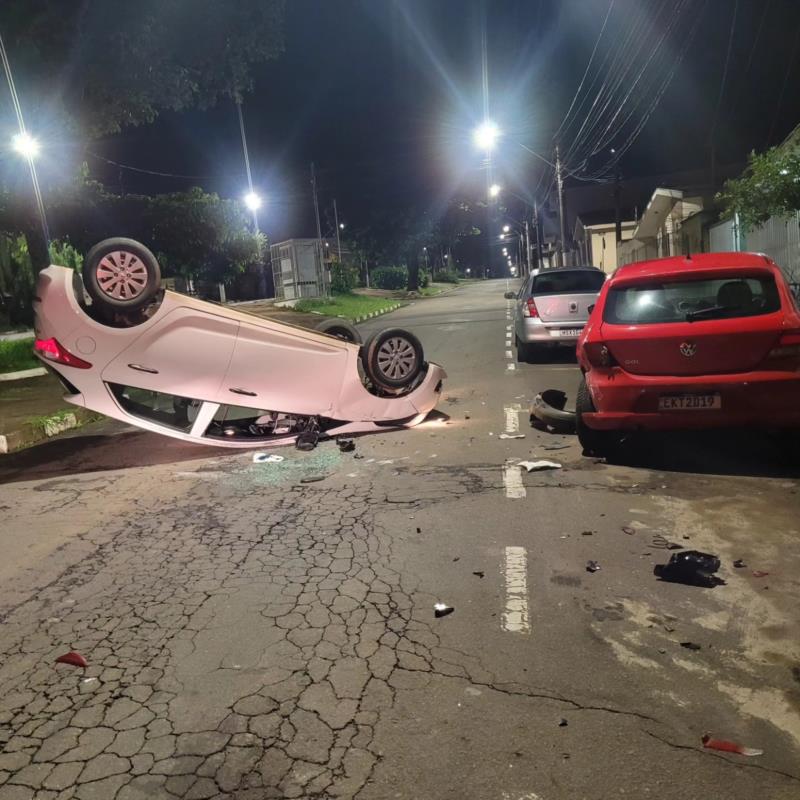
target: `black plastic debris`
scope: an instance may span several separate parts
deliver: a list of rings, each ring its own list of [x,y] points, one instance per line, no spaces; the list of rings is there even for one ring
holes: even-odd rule
[[[561,718],[560,722],[558,723],[559,727],[566,727],[568,726],[568,722],[565,718]]]
[[[448,615],[454,612],[454,608],[447,605],[445,603],[437,602],[434,606],[434,612],[436,618],[440,618]]]
[[[477,571],[473,571],[472,574],[482,579],[485,575],[485,572],[481,570]]]
[[[321,475],[323,476],[312,476],[301,478],[300,483],[306,484],[316,482],[323,481],[327,476]]]
[[[689,641],[683,641],[685,642],[680,642],[680,646],[687,649],[694,651],[698,651],[702,649],[702,646],[696,643]]]
[[[592,536],[594,532],[590,530],[584,530],[586,531],[582,531],[581,534],[583,536]]]
[[[304,452],[308,452],[315,449],[319,440],[319,434],[314,431],[304,431],[296,436],[295,445],[296,449]]]
[[[593,573],[599,571],[601,568],[598,562],[593,560],[587,561],[586,571]]]
[[[575,433],[576,415],[574,410],[566,409],[567,394],[559,390],[549,389],[543,391],[534,398],[530,413],[530,421],[532,425],[548,427],[559,433]]]
[[[635,535],[636,531],[635,529],[629,526],[623,526],[621,529],[625,534],[630,535]]]
[[[738,569],[742,568],[746,568],[746,564],[743,559],[736,559],[733,563],[733,567]]]
[[[714,574],[720,567],[720,559],[716,556],[698,551],[690,550],[673,554],[667,564],[662,564],[654,566],[654,574],[662,580],[672,582],[708,588],[712,588],[726,582]]]
[[[339,449],[342,453],[347,453],[355,451],[355,441],[352,439],[338,439],[337,442]]]

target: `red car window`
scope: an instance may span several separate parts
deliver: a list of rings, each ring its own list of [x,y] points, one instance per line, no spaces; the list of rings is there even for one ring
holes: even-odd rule
[[[732,275],[712,279],[688,280],[618,286],[609,291],[604,310],[604,321],[611,324],[634,324],[663,323],[757,316],[777,312],[781,307],[780,299],[774,279],[770,276],[748,277]]]

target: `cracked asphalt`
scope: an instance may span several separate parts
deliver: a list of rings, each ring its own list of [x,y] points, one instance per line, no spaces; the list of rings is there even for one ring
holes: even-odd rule
[[[800,578],[797,459],[771,436],[742,431],[641,440],[615,465],[584,458],[574,438],[534,430],[528,425],[527,403],[542,388],[576,389],[577,369],[567,353],[508,368],[503,282],[467,285],[444,297],[421,301],[367,327],[403,325],[418,333],[429,356],[450,373],[438,414],[414,430],[360,437],[354,455],[326,442],[307,455],[284,447],[282,464],[253,464],[252,455],[197,447],[106,422],[0,459],[0,800],[179,798],[438,798],[518,800],[634,798],[800,798]],[[668,559],[667,541],[719,554],[726,584],[711,590],[659,582],[652,567]],[[702,748],[704,733],[765,750],[752,758]],[[517,461],[536,457],[561,462],[559,471],[514,474]],[[70,649],[87,657],[86,670],[53,662]],[[500,440],[512,419],[526,438]],[[435,618],[435,602],[450,604],[454,613]]]

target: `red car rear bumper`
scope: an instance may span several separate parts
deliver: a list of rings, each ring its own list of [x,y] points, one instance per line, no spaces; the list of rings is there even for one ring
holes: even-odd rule
[[[725,375],[682,376],[678,377],[632,375],[619,368],[590,370],[585,376],[597,412],[583,414],[582,419],[589,428],[600,430],[627,429],[663,430],[752,425],[763,428],[800,427],[800,372],[790,371],[766,370]],[[688,394],[699,395],[717,393],[721,396],[721,409],[658,411],[659,396]]]

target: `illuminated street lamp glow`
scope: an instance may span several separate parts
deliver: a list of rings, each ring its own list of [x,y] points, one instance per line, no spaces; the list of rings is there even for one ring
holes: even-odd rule
[[[501,241],[506,239],[505,234],[503,234],[501,233],[498,238],[499,238]]]
[[[504,233],[508,233],[510,230],[510,225],[506,224],[505,224],[502,229]]]
[[[495,146],[500,135],[500,131],[497,125],[492,121],[487,119],[476,128],[473,134],[473,139],[476,146],[481,149],[487,152],[491,151]]]
[[[345,229],[345,225],[344,223],[340,223],[339,226],[340,229],[343,230]]]
[[[252,212],[258,211],[262,204],[262,198],[255,192],[250,190],[244,197],[244,202],[247,208]]]
[[[40,146],[37,140],[26,131],[15,134],[12,140],[12,147],[16,152],[28,160],[33,160],[39,154]]]
[[[499,195],[501,191],[501,187],[497,184],[493,184],[489,187],[488,194],[489,192],[489,197],[494,198]]]

